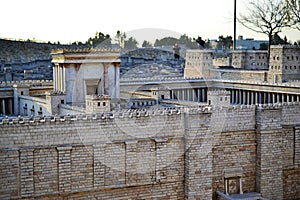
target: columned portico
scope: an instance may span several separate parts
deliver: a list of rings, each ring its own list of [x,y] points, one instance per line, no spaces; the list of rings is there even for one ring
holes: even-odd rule
[[[285,102],[299,102],[300,100],[300,95],[296,94],[291,94],[274,92],[260,91],[247,90],[239,89],[225,89],[230,92],[230,104],[246,105],[261,104],[269,104]],[[194,88],[196,89],[190,88],[186,89],[182,88],[183,89],[174,89],[171,91],[171,95],[170,97],[175,100],[176,99],[182,101],[187,101],[198,102],[198,103],[207,101],[207,88]]]

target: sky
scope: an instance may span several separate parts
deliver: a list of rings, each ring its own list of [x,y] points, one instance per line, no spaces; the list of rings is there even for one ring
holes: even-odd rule
[[[204,39],[216,39],[221,35],[233,35],[233,0],[124,0],[25,0],[1,0],[1,7],[0,18],[1,25],[0,38],[23,39],[34,39],[38,41],[49,41],[53,42],[58,41],[62,43],[70,43],[76,41],[81,41],[85,42],[89,37],[93,37],[97,31],[114,36],[118,30],[125,32],[129,36],[133,36],[137,38],[139,42],[147,40],[152,42],[153,38],[168,36],[169,35],[174,37],[186,34],[191,37],[195,37],[200,36]],[[262,34],[258,34],[245,28],[241,25],[237,23],[237,36],[242,34],[244,38],[250,38],[267,40],[266,36]],[[287,36],[288,40],[295,41],[300,40],[299,32],[291,30],[287,30],[280,34],[282,37]],[[244,13],[247,0],[237,0],[237,13]]]

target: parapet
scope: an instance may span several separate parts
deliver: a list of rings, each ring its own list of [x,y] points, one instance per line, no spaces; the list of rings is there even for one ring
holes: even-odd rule
[[[220,90],[217,89],[215,90],[209,90],[208,93],[210,95],[230,95],[230,91],[223,90],[219,89]]]
[[[50,96],[60,95],[64,95],[66,94],[62,91],[53,90],[55,91],[50,91],[46,92],[46,95],[52,95]]]
[[[300,49],[300,45],[270,45],[272,46],[269,48],[274,49],[276,48],[277,49]]]
[[[58,116],[60,115],[50,116],[27,116],[9,117],[0,118],[0,126],[29,125],[34,125],[46,123],[61,123],[68,122],[85,121],[89,120],[92,121],[101,120],[112,121],[116,118],[121,120],[127,118],[135,118],[152,117],[152,118],[160,116],[173,116],[180,115],[184,113],[191,114],[209,114],[222,112],[237,112],[241,111],[243,112],[248,111],[252,111],[255,109],[263,110],[274,109],[281,109],[285,107],[289,108],[290,107],[300,106],[299,102],[276,104],[245,105],[224,107],[207,105],[194,107],[174,108],[161,108],[145,109],[137,110],[133,109],[127,110],[121,110],[121,111],[92,114],[68,115]]]
[[[89,100],[111,100],[111,97],[108,95],[99,95],[93,94],[95,95],[86,95],[86,99]]]
[[[12,86],[17,87],[23,86],[36,87],[49,86],[53,86],[53,80],[23,80],[21,81],[4,81],[0,82],[0,88],[3,88],[14,87]]]
[[[101,52],[105,52],[120,53],[121,51],[121,49],[105,48],[82,48],[74,49],[70,48],[72,49],[68,49],[64,48],[66,49],[55,49],[51,51],[51,54],[57,54],[74,53],[91,53],[96,52],[94,53]]]
[[[259,110],[277,110],[281,109],[285,107],[287,108],[289,107],[300,106],[300,102],[283,102],[285,103],[281,103],[267,104],[258,104],[256,109]]]
[[[194,53],[213,53],[214,51],[213,50],[201,49],[188,49],[187,48],[186,53],[191,53],[189,52]]]

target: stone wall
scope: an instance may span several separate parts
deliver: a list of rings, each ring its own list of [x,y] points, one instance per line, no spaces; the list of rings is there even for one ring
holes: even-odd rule
[[[7,199],[15,198],[88,199],[96,198],[105,199],[216,199],[216,190],[224,191],[223,172],[225,168],[239,167],[243,168],[243,191],[260,191],[264,197],[272,199],[288,199],[299,198],[299,170],[300,162],[299,141],[300,137],[299,128],[292,123],[299,123],[300,104],[284,104],[284,105],[255,107],[251,106],[216,108],[207,106],[194,108],[138,111],[132,110],[121,112],[92,115],[64,116],[4,119],[0,123],[0,182],[0,199]],[[233,190],[236,183],[230,182],[230,192],[237,192]]]
[[[257,82],[263,82],[267,80],[267,71],[259,70],[261,71],[247,70],[211,70],[213,71],[217,74],[218,78],[222,79],[231,80],[241,80]]]

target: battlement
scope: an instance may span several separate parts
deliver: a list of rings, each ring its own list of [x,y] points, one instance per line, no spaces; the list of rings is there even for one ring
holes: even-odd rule
[[[100,120],[114,120],[114,118],[122,119],[129,118],[154,118],[160,116],[166,116],[179,115],[183,113],[192,114],[209,114],[221,112],[223,113],[229,112],[252,111],[256,108],[257,109],[265,110],[272,109],[282,109],[282,107],[290,107],[299,106],[300,103],[292,103],[277,104],[253,105],[238,105],[226,107],[218,106],[205,105],[193,107],[175,108],[160,108],[144,109],[138,110],[134,109],[124,110],[112,112],[105,112],[94,114],[66,115],[58,116],[60,115],[48,116],[26,116],[10,117],[0,118],[0,126],[27,125],[35,125],[47,123],[60,123],[73,121]]]
[[[212,95],[230,95],[230,91],[223,90],[219,89],[221,90],[209,90],[208,93]]]
[[[14,85],[19,86],[28,85],[30,87],[35,87],[48,86],[52,86],[53,84],[53,80],[23,80],[19,81],[1,81],[0,84],[0,88],[12,87]]]
[[[140,110],[130,110],[115,112],[100,113],[96,114],[76,115],[67,115],[61,116],[57,115],[53,116],[21,116],[10,118],[6,117],[4,118],[0,118],[0,126],[7,125],[35,125],[43,123],[59,123],[73,121],[97,120],[112,120],[115,118],[131,118],[150,117],[166,115],[176,115],[181,114],[181,109],[171,109],[167,108],[169,109],[162,109]]]
[[[112,98],[110,96],[106,95],[86,95],[86,99],[93,100],[109,100]]]
[[[214,51],[213,50],[199,49],[189,49],[185,51],[187,52],[185,53],[213,53]]]
[[[300,49],[300,45],[271,45],[271,49]]]
[[[54,91],[50,91],[46,92],[46,95],[52,95],[50,96],[61,95],[65,95],[65,93],[61,91],[57,91],[53,90]]]
[[[91,53],[96,52],[94,53],[101,52],[107,52],[116,53],[120,53],[121,51],[120,49],[116,49],[108,48],[107,49],[103,48],[87,48],[69,49],[63,48],[65,49],[56,49],[51,51],[51,54],[58,54],[75,53]]]
[[[267,51],[265,50],[233,50],[232,53],[267,53]]]
[[[300,102],[285,102],[283,103],[266,104],[258,104],[257,106],[257,110],[274,110],[278,109],[289,108],[297,106],[300,106]]]

